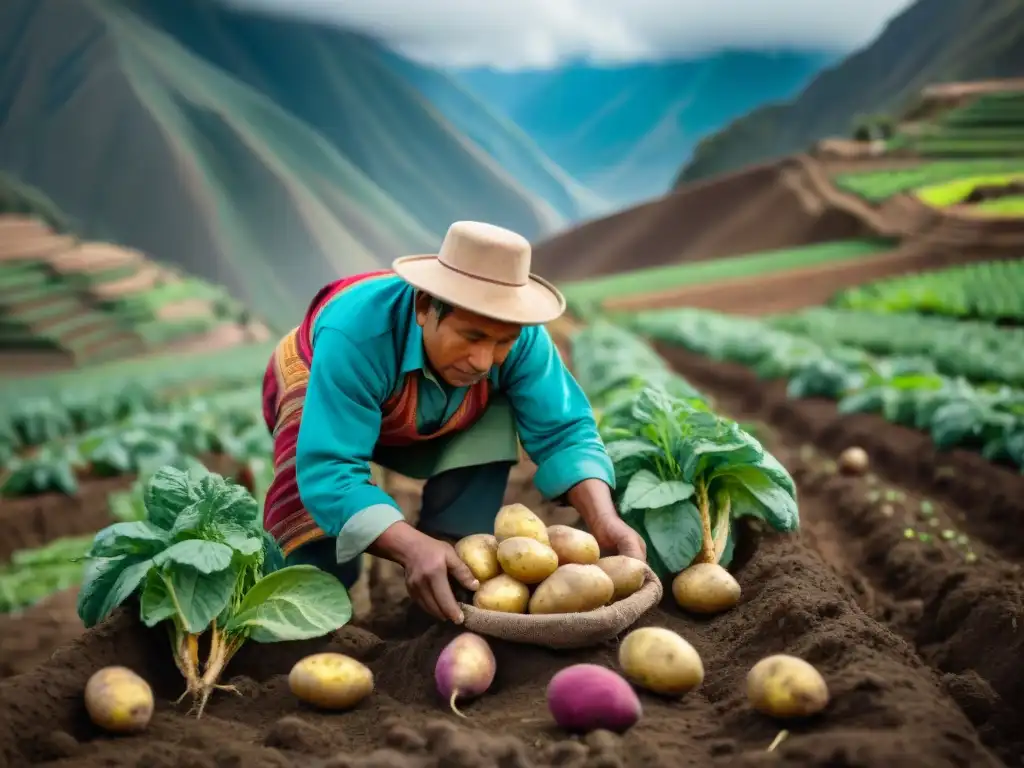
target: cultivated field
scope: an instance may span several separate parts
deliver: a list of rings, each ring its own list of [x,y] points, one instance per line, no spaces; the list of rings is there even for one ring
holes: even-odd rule
[[[1019,218],[963,216],[911,194],[925,182],[893,181],[884,197],[847,178],[855,161],[806,156],[750,171],[760,198],[737,202],[742,173],[678,193],[681,201],[734,200],[727,215],[680,221],[634,267],[665,265],[674,242],[690,263],[650,272],[570,286],[581,315],[555,322],[549,329],[596,411],[620,480],[615,494],[624,518],[647,538],[650,564],[660,573],[675,574],[694,558],[694,537],[682,531],[716,470],[735,477],[714,495],[715,551],[742,587],[738,605],[711,617],[685,611],[667,594],[638,625],[668,627],[691,642],[705,665],[703,684],[678,699],[638,691],[644,715],[623,734],[600,730],[576,736],[554,725],[545,692],[554,673],[579,661],[618,669],[617,641],[567,652],[493,640],[498,672],[491,689],[454,716],[435,690],[434,662],[458,629],[432,621],[411,605],[398,567],[373,558],[351,596],[353,620],[320,640],[244,644],[221,678],[237,691],[215,691],[200,720],[175,701],[185,688],[163,628],[145,629],[131,599],[97,627],[85,631],[75,612],[94,531],[116,521],[142,524],[156,508],[144,490],[158,467],[203,465],[263,499],[270,479],[271,443],[262,419],[259,385],[270,350],[266,342],[201,353],[155,354],[3,383],[0,460],[0,767],[363,768],[825,766],[1007,767],[1024,762],[1024,590],[1022,586],[1024,499],[1024,233]],[[820,671],[830,690],[829,706],[813,717],[783,721],[755,712],[746,695],[746,674],[759,659],[778,652],[800,657]],[[298,703],[286,681],[294,662],[320,649],[344,653],[372,669],[375,691],[349,712],[326,713]],[[113,663],[129,666],[151,683],[157,710],[145,733],[114,738],[100,733],[82,706],[89,675]],[[593,278],[606,273],[616,250],[660,234],[642,225],[672,219],[669,199],[602,220],[540,248],[548,265],[556,252],[600,240]],[[575,511],[542,500],[531,481],[534,466],[525,458],[513,472],[505,500],[523,502],[550,523],[576,523]],[[389,473],[382,481],[412,521],[418,516],[420,484]],[[654,491],[673,500],[647,508],[629,490],[644,464]],[[940,159],[913,158],[910,146],[893,147],[891,174],[903,174],[909,162],[949,162],[943,153]],[[866,450],[867,467],[848,465],[851,446]],[[1008,172],[972,165],[971,179]],[[927,183],[951,182],[932,167]],[[884,157],[863,161],[879,174]]]

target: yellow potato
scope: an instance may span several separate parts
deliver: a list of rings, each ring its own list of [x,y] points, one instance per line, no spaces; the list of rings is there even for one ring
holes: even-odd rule
[[[552,574],[558,567],[558,557],[550,547],[531,538],[523,537],[512,537],[501,542],[498,546],[497,555],[499,563],[503,571],[517,580],[528,585],[538,584]]]
[[[704,678],[704,669],[702,661],[694,647],[675,632],[660,627],[645,627],[630,632],[624,639],[619,647],[618,662],[626,678],[635,684],[653,692],[665,695],[681,695],[700,685]]]
[[[524,537],[533,539],[545,545],[550,543],[546,526],[537,515],[524,505],[517,503],[503,506],[498,512],[495,521],[494,533],[499,543],[509,538],[518,537]]]
[[[750,704],[761,713],[781,719],[807,717],[822,711],[830,703],[828,687],[820,673],[811,665],[802,659],[787,655],[781,654],[767,657],[757,662],[747,675],[747,693]]]
[[[869,466],[870,462],[869,456],[865,450],[857,446],[853,446],[844,450],[839,456],[838,467],[843,473],[853,475],[860,475],[866,472]]]
[[[596,609],[608,603],[614,594],[614,585],[610,577],[596,565],[568,564],[560,567],[537,587],[529,603],[529,613],[535,614],[579,613]]]
[[[640,589],[644,582],[646,571],[644,563],[631,557],[617,555],[603,558],[597,561],[596,565],[611,578],[614,586],[613,600],[618,601],[633,594]]]
[[[585,531],[565,525],[552,525],[547,528],[551,548],[555,551],[560,565],[573,563],[580,564],[592,564],[597,563],[600,557],[600,548],[594,536]]]
[[[480,582],[484,582],[497,576],[501,572],[497,557],[497,540],[492,534],[473,534],[458,541],[455,546],[456,553]]]
[[[151,688],[145,680],[128,668],[121,666],[110,666],[95,672],[87,682],[84,692],[85,707],[90,718],[95,725],[111,733],[135,733],[143,731],[149,724],[154,708],[154,700]]]
[[[291,670],[288,680],[290,690],[299,699],[320,708],[335,710],[348,709],[357,705],[373,691],[374,683],[372,671],[360,662],[343,654],[326,652],[307,656],[296,663]]]
[[[529,587],[506,574],[502,574],[483,583],[473,596],[473,605],[481,609],[510,613],[522,614],[526,612],[530,596]]]
[[[738,603],[741,593],[740,586],[733,576],[724,568],[716,564],[708,563],[700,563],[691,566],[678,574],[673,581],[672,586],[673,597],[680,607],[693,613],[706,614],[718,613],[730,609]]]

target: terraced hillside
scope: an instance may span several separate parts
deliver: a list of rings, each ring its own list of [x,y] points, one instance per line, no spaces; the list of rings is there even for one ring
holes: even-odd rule
[[[268,338],[269,331],[223,289],[156,263],[138,251],[103,243],[83,242],[68,234],[60,234],[39,220],[19,215],[0,214],[0,358],[5,375],[25,375],[39,370],[89,365],[117,358],[142,356],[159,351],[222,348]]]

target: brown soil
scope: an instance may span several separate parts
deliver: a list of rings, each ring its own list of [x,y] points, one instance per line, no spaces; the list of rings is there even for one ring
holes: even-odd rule
[[[874,233],[856,217],[824,202],[818,194],[811,201],[786,173],[795,165],[791,160],[754,167],[689,186],[660,199],[578,227],[537,245],[534,250],[534,266],[542,276],[557,281],[575,280],[651,266],[724,257],[824,241],[869,236]]]
[[[758,315],[793,311],[800,308],[825,304],[838,292],[846,288],[897,275],[979,261],[979,255],[974,251],[924,249],[914,243],[883,254],[770,274],[725,280],[609,299],[602,306],[609,311],[641,310],[682,306],[715,310],[746,315]],[[999,252],[998,258],[1013,258],[1015,254]]]
[[[786,538],[745,532],[734,570],[744,590],[740,607],[711,620],[686,617],[669,600],[640,623],[670,627],[690,639],[701,654],[708,674],[703,687],[677,702],[642,694],[644,719],[623,737],[600,731],[581,739],[559,732],[547,714],[543,689],[554,672],[570,663],[586,661],[615,666],[613,646],[568,653],[494,642],[499,672],[490,692],[465,707],[469,720],[453,718],[433,692],[432,671],[437,654],[457,630],[433,624],[403,601],[404,585],[393,577],[376,586],[375,615],[322,640],[243,649],[228,672],[244,695],[219,694],[198,722],[170,703],[183,687],[162,633],[143,630],[131,614],[121,613],[31,671],[0,682],[0,765],[249,767],[534,766],[602,767],[681,766],[1000,766],[1024,756],[1017,734],[1024,688],[1020,641],[1012,622],[1022,616],[1019,580],[983,545],[980,562],[968,569],[950,552],[918,546],[902,538],[903,521],[885,516],[865,501],[868,479],[839,479],[789,438],[772,445],[800,482],[804,533]],[[833,699],[825,713],[810,721],[780,724],[752,713],[744,697],[743,677],[755,660],[774,652],[790,652],[815,664],[827,678]],[[90,673],[108,664],[124,664],[143,674],[154,687],[159,708],[146,735],[113,739],[101,736],[86,718],[80,695]],[[286,676],[292,664],[306,653],[329,648],[365,661],[375,673],[376,693],[352,712],[321,714],[298,704],[287,691]],[[525,463],[513,476],[508,496],[542,509]],[[403,479],[388,486],[413,518],[418,484]],[[723,404],[740,405],[755,397],[740,387],[717,391]],[[898,473],[904,466],[876,450],[875,471]],[[771,754],[764,751],[784,726],[790,733]],[[567,510],[541,509],[551,519],[567,520]],[[704,386],[720,376],[711,372],[693,378]],[[972,509],[989,506],[983,493]]]
[[[47,660],[57,648],[65,647],[83,634],[85,630],[76,612],[76,603],[78,592],[77,588],[58,593],[23,611],[11,614],[0,615],[0,679],[29,672]]]
[[[819,400],[789,401],[782,383],[764,383],[740,366],[718,363],[662,345],[658,348],[688,380],[714,397],[717,405],[737,418],[762,420],[772,429],[771,449],[793,472],[799,486],[804,538],[828,559],[856,595],[861,608],[902,636],[923,662],[933,667],[945,694],[957,703],[976,728],[979,737],[1008,765],[1019,765],[1024,757],[1024,738],[1018,729],[1024,713],[1024,668],[1019,661],[1024,650],[1024,589],[1021,582],[1024,545],[1014,533],[1024,524],[1024,475],[985,462],[979,455],[964,451],[936,451],[927,435],[893,425],[874,415],[838,416],[834,403]],[[859,479],[839,476],[828,459],[853,444],[863,447],[871,456],[871,473]],[[978,561],[968,565],[961,549],[946,545],[938,534],[945,529],[968,535]],[[907,539],[906,530],[930,532],[932,542]],[[928,501],[935,511],[922,515],[922,501]],[[914,765],[932,765],[922,755]]]

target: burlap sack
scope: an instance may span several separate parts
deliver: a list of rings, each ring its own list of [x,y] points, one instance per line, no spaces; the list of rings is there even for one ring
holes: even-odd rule
[[[479,634],[508,641],[562,649],[588,647],[612,640],[628,629],[642,616],[658,604],[663,596],[662,584],[654,572],[648,567],[643,587],[631,596],[615,603],[587,613],[536,615],[513,614],[480,609],[462,604],[465,620],[463,628]]]

